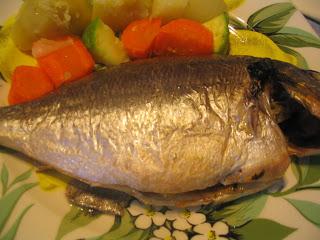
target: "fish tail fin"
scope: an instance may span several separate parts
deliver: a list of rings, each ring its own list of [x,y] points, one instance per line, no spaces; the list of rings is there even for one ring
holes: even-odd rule
[[[307,155],[318,154],[320,149],[320,73],[315,71],[300,69],[290,64],[275,61],[274,64],[275,72],[274,72],[272,100],[282,105],[282,115],[286,115],[283,121],[279,122],[279,126],[287,137],[290,147],[297,150],[298,155]]]
[[[288,141],[290,153],[295,153],[298,155],[310,155],[320,153],[320,73],[315,71],[300,69],[290,64],[269,59],[249,59],[248,71],[254,84],[250,91],[251,96],[257,96],[260,92],[264,90],[266,85],[270,86],[270,100],[272,112],[274,117]]]
[[[295,67],[291,65],[285,64],[285,66],[278,69],[277,74],[278,74],[278,78],[281,84],[291,96],[293,98],[300,103],[306,108],[315,116],[320,117],[320,73],[315,71],[309,70],[303,70]]]

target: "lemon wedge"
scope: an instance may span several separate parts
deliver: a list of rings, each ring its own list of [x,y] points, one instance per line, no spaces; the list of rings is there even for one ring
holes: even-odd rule
[[[39,181],[39,185],[42,190],[46,191],[50,191],[54,190],[58,188],[65,188],[67,184],[70,180],[70,178],[52,170],[49,171],[44,172],[46,173],[40,172],[38,172],[36,173]]]
[[[271,39],[264,35],[260,33],[247,30],[235,30],[231,31],[230,38],[230,55],[247,55],[257,57],[264,57],[282,61],[290,63],[294,65],[298,65],[298,60],[293,56],[282,51]]]
[[[245,0],[224,0],[224,1],[226,4],[229,11],[230,11],[240,6],[244,1]]]
[[[36,66],[38,62],[34,58],[27,54],[20,51],[15,45],[10,35],[12,27],[15,21],[15,17],[12,17],[7,20],[2,28],[1,27],[0,34],[0,71],[5,79],[5,80],[10,81],[14,70],[17,66],[21,65]]]

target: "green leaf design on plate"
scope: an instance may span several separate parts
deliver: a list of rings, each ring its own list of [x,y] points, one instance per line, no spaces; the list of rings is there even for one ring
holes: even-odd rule
[[[88,214],[79,208],[75,206],[72,206],[70,210],[64,217],[61,222],[55,239],[58,240],[60,239],[67,234],[77,229],[87,225],[101,216],[100,214],[98,215],[92,215]]]
[[[320,181],[310,184],[302,186],[297,188],[298,190],[311,189],[315,189],[320,188]]]
[[[255,194],[257,195],[246,197],[246,198],[235,201],[232,205],[228,206],[226,206],[220,210],[216,212],[213,212],[213,217],[216,219],[222,219],[227,222],[230,226],[240,226],[257,217],[265,206],[266,202],[268,196],[264,194]]]
[[[299,175],[299,184],[302,184],[304,180],[308,174],[309,168],[309,157],[303,157],[305,158],[300,158],[296,159],[296,162]]]
[[[109,231],[105,233],[100,236],[92,238],[89,239],[92,240],[107,240],[122,239],[120,238],[127,239],[132,239],[130,238],[123,238],[125,237],[137,230],[134,225],[133,220],[133,219],[127,210],[125,210],[123,215],[120,221],[121,221],[119,225],[116,227],[114,227]]]
[[[270,35],[270,37],[275,43],[286,46],[293,47],[311,47],[320,48],[320,39],[310,33],[300,29],[292,27],[284,27],[282,30],[277,33]]]
[[[320,206],[319,204],[307,201],[291,199],[286,199],[289,203],[295,207],[305,218],[319,227],[320,227]]]
[[[10,187],[11,187],[18,183],[26,180],[29,179],[32,173],[32,169],[30,169],[25,172],[16,177],[12,182],[11,184],[10,182]]]
[[[3,164],[1,172],[1,176],[2,188],[2,196],[6,194],[5,193],[7,192],[8,185],[9,175],[8,170],[5,164]]]
[[[319,179],[320,181],[320,156],[310,156],[312,157],[305,158],[303,159],[308,159],[308,161],[303,161],[303,160],[298,162],[298,167],[300,170],[301,175],[299,185],[302,186],[308,185],[317,182]]]
[[[139,239],[140,240],[149,240],[151,238],[152,232],[151,228],[149,229],[144,231],[142,235]]]
[[[296,177],[297,181],[299,181],[300,177],[299,166],[298,168],[297,158],[295,157],[291,157],[291,168],[295,177]]]
[[[241,239],[246,240],[282,240],[296,230],[295,228],[291,228],[283,225],[274,221],[267,219],[255,219],[250,222],[242,227],[235,230],[234,233],[235,233],[241,236]]]
[[[19,227],[22,220],[25,215],[33,205],[34,204],[31,204],[22,211],[22,212],[18,217],[14,223],[8,231],[0,240],[13,240],[15,237]]]
[[[284,46],[278,45],[280,49],[289,54],[295,57],[298,61],[298,67],[308,70],[306,69],[310,69],[309,68],[308,64],[305,58],[298,52],[290,48]]]
[[[24,193],[37,185],[37,183],[27,183],[29,184],[25,184],[13,190],[6,195],[1,199],[0,200],[0,207],[1,211],[0,218],[0,233],[1,233],[4,227],[7,220],[10,216],[16,204],[21,197]]]
[[[275,197],[279,197],[284,196],[290,194],[299,190],[307,189],[309,185],[310,185],[319,181],[320,179],[320,156],[313,156],[309,157],[297,158],[292,158],[293,165],[292,166],[294,171],[293,171],[296,176],[298,180],[298,182],[296,185],[285,191],[272,194]]]
[[[134,240],[139,240],[143,237],[144,233],[144,231],[142,230],[136,230],[132,232],[127,235],[120,238],[118,239],[121,240],[129,240],[127,239]]]
[[[285,3],[279,3],[268,6],[261,9],[256,12],[250,16],[247,22],[250,27],[259,32],[262,33],[268,34],[275,33],[282,29],[296,10],[292,3],[288,2],[283,2]]]

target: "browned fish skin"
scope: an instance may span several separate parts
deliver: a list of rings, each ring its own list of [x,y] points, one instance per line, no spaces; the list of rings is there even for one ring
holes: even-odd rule
[[[129,195],[122,192],[117,191],[108,189],[102,189],[92,188],[88,185],[82,183],[78,181],[71,181],[68,185],[66,191],[66,196],[70,203],[86,209],[92,210],[108,214],[119,215],[123,216],[125,207],[127,207],[131,198]]]
[[[122,65],[92,75],[81,81],[63,87],[55,93],[37,101],[21,105],[0,109],[0,144],[16,149],[60,171],[94,185],[115,188],[128,187],[139,191],[161,193],[181,193],[206,188],[221,182],[227,183],[255,181],[268,182],[282,176],[289,163],[289,159],[286,140],[277,124],[271,111],[269,95],[264,91],[269,79],[264,83],[248,70],[249,65],[261,62],[272,69],[278,63],[268,60],[246,57],[228,57],[222,58],[201,57],[197,58],[181,58],[155,59]],[[242,168],[244,174],[237,174]]]

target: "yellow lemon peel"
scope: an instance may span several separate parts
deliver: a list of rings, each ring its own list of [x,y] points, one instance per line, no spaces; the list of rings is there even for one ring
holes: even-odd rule
[[[70,180],[70,178],[52,170],[49,171],[43,172],[38,172],[36,173],[39,181],[39,185],[42,190],[46,191],[50,191],[54,190],[58,188],[65,188],[67,184]]]
[[[298,60],[293,56],[282,51],[271,39],[264,35],[260,33],[247,30],[236,30],[231,32],[230,37],[230,55],[247,55],[257,57],[264,57],[282,61],[290,63],[294,65],[298,65]]]

